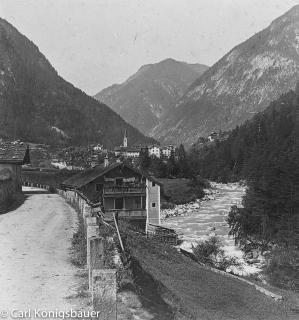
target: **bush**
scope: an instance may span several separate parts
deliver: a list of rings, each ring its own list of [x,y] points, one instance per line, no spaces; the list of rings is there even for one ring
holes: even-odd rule
[[[192,247],[193,254],[198,261],[220,270],[226,271],[229,267],[240,267],[240,263],[233,257],[226,256],[224,251],[221,247],[221,243],[219,239],[214,236],[205,241],[197,242],[197,245]]]

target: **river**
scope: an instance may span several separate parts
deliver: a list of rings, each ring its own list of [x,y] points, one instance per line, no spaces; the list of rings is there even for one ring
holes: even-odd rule
[[[250,264],[245,261],[243,257],[243,252],[236,246],[232,237],[228,235],[229,229],[226,219],[232,205],[241,205],[242,198],[245,193],[245,187],[238,183],[230,183],[226,184],[212,183],[212,189],[208,192],[206,197],[202,201],[198,201],[184,205],[179,205],[172,209],[162,210],[162,226],[175,229],[183,241],[180,247],[191,252],[192,245],[201,240],[205,240],[212,236],[218,236],[223,245],[223,248],[228,255],[236,257],[242,265],[242,269],[234,270],[234,272],[244,275],[255,273],[260,271],[261,264]]]

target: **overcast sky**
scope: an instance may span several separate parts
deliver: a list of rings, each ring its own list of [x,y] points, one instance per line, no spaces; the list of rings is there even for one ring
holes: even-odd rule
[[[109,85],[121,82],[138,70],[141,65],[160,61],[169,57],[182,61],[212,65],[229,50],[236,45],[269,25],[271,21],[284,13],[299,2],[299,0],[0,0],[0,16],[6,19],[38,46],[40,50],[50,61],[62,77],[69,81],[89,94],[94,94]]]

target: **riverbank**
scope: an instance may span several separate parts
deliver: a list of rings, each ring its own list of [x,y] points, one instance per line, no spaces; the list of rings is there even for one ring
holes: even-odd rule
[[[156,301],[157,295],[161,296],[166,303],[170,306],[173,314],[165,319],[220,319],[225,320],[233,319],[248,320],[262,319],[277,320],[295,319],[292,312],[289,307],[282,302],[276,302],[272,299],[255,290],[255,288],[237,279],[233,279],[204,268],[194,261],[179,253],[177,249],[169,245],[157,241],[153,239],[145,238],[134,232],[128,232],[128,230],[122,230],[121,234],[125,245],[131,258],[137,261],[142,271],[138,271],[146,276],[153,287],[158,290],[154,296]],[[154,315],[153,319],[163,319],[165,318]],[[152,298],[148,295],[145,295],[149,303]]]
[[[226,220],[228,214],[232,205],[241,205],[242,198],[245,193],[246,187],[238,183],[230,183],[226,184],[216,183],[211,183],[211,188],[205,190],[205,194],[204,198],[184,205],[178,205],[171,209],[162,210],[162,225],[173,229],[177,231],[182,241],[181,248],[188,251],[192,251],[192,245],[195,245],[197,241],[203,241],[213,236],[217,236],[221,241],[224,250],[226,254],[237,259],[241,266],[227,271],[231,271],[242,276],[251,276],[255,274],[258,276],[261,272],[264,261],[263,257],[255,254],[251,257],[245,257],[243,252],[236,246],[233,238],[229,234],[230,230]]]

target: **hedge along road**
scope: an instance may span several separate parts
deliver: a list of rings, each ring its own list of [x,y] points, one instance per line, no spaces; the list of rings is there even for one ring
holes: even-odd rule
[[[72,309],[77,309],[78,300],[69,298],[75,296],[79,285],[80,279],[76,274],[78,270],[70,263],[70,254],[71,240],[77,224],[77,213],[61,198],[55,194],[28,194],[24,203],[17,209],[0,216],[0,304],[1,310],[9,310],[16,309],[20,311],[30,309],[60,310],[65,311]]]

